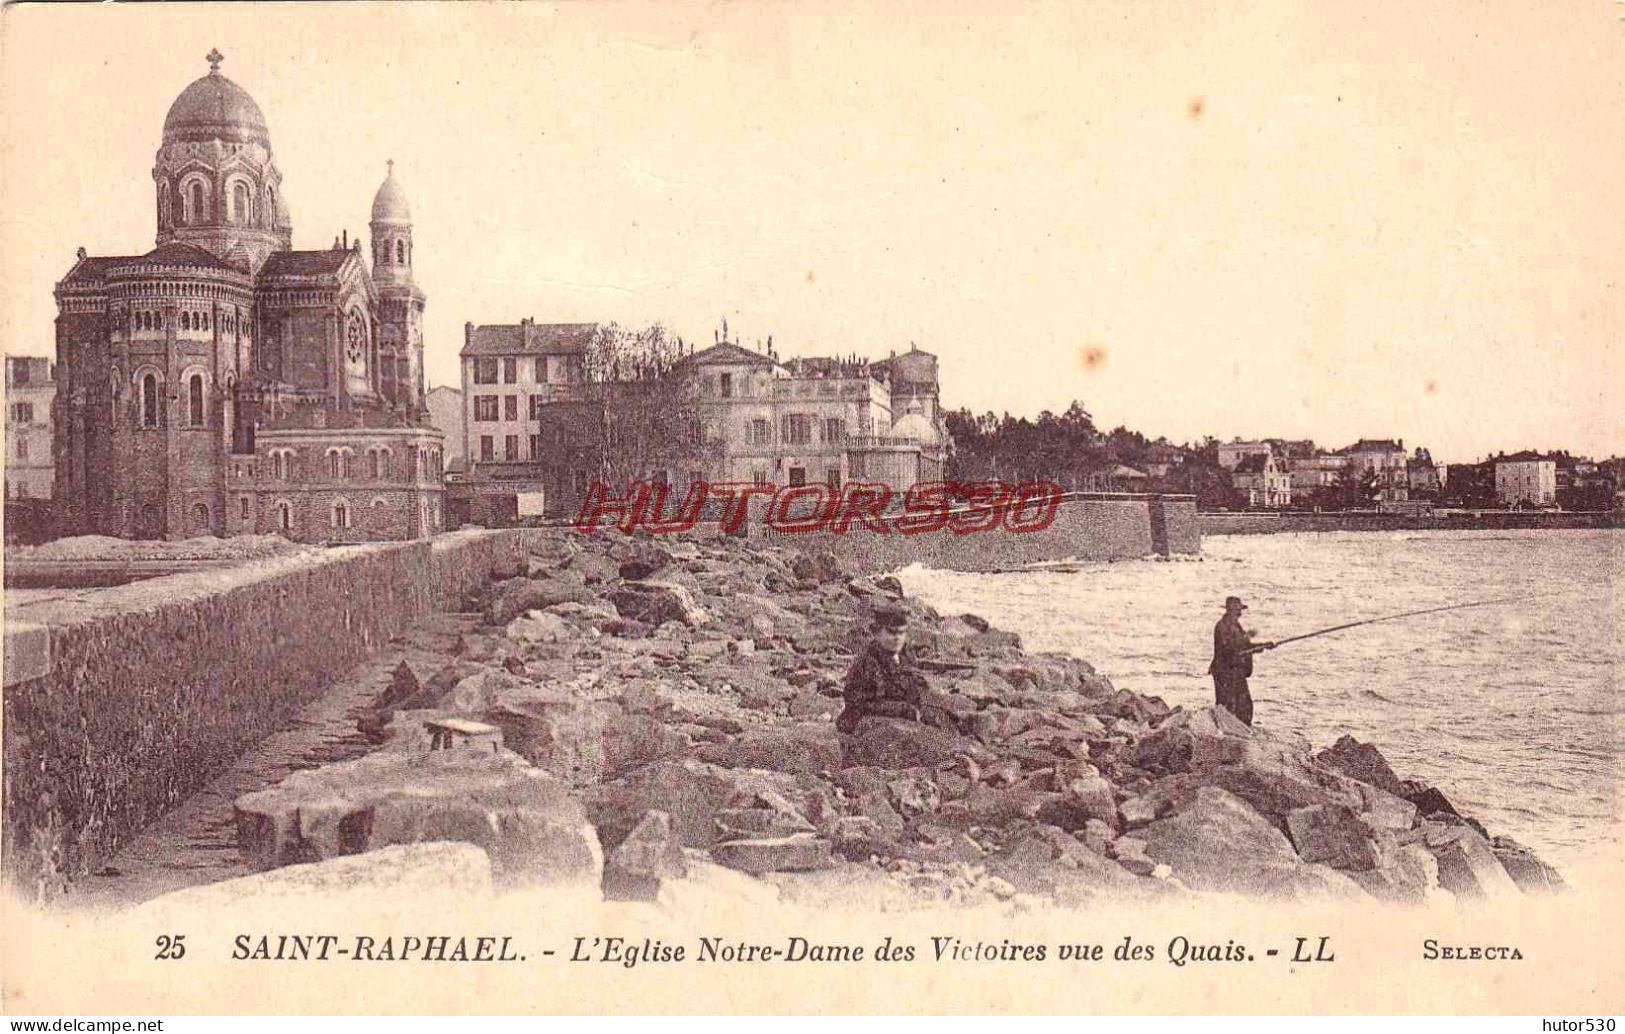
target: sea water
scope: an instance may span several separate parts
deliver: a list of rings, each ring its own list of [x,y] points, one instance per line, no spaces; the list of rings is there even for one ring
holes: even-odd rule
[[[1300,731],[1319,749],[1346,733],[1379,746],[1398,775],[1435,784],[1461,809],[1497,833],[1513,835],[1561,869],[1591,868],[1620,851],[1622,730],[1621,673],[1625,664],[1625,531],[1331,533],[1206,537],[1201,558],[1081,564],[1074,571],[970,575],[911,567],[899,573],[906,590],[946,614],[971,612],[1020,635],[1029,649],[1067,652],[1089,661],[1117,685],[1191,708],[1211,704],[1212,629],[1229,594],[1249,604],[1242,623],[1260,639],[1280,639],[1325,627],[1406,611],[1511,597],[1516,601],[1378,623],[1282,646],[1259,656],[1251,683],[1258,724]]]

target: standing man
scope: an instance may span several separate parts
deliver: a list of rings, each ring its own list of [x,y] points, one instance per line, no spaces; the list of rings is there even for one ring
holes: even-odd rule
[[[1275,648],[1273,642],[1254,644],[1240,622],[1240,616],[1246,605],[1235,595],[1225,600],[1225,614],[1214,627],[1214,654],[1209,670],[1214,679],[1216,704],[1227,709],[1246,724],[1252,725],[1253,706],[1247,681],[1253,671],[1253,654],[1259,650]]]

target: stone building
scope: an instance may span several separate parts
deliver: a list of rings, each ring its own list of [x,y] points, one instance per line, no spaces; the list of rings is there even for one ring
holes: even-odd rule
[[[1533,452],[1522,452],[1494,459],[1494,478],[1496,498],[1503,507],[1538,507],[1555,505],[1557,500],[1557,461]]]
[[[1362,475],[1368,471],[1375,475],[1379,502],[1406,501],[1410,495],[1409,458],[1402,440],[1374,440],[1362,439],[1354,444],[1338,451],[1356,475]]]
[[[50,359],[42,357],[7,356],[5,362],[5,496],[7,500],[49,500],[53,492],[53,468],[51,414],[56,390]]]
[[[442,527],[442,437],[428,420],[423,387],[422,291],[414,283],[411,211],[391,166],[371,205],[371,256],[344,232],[328,249],[293,250],[291,218],[264,115],[246,91],[220,73],[221,54],[213,51],[209,72],[186,87],[169,108],[153,167],[156,248],[138,256],[89,256],[84,250],[57,286],[56,486],[63,532],[147,538],[277,532],[308,542],[416,538]]]

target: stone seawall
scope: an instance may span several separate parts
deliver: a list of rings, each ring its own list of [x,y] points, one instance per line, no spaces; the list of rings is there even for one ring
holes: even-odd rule
[[[1333,513],[1203,513],[1194,517],[1201,534],[1263,534],[1297,532],[1431,530],[1595,529],[1625,527],[1625,515],[1611,513],[1518,511],[1446,511],[1428,515],[1364,512]]]
[[[1155,554],[1199,554],[1200,538],[1194,497],[1104,493],[1077,493],[1064,496],[1050,525],[1042,530],[1017,533],[1002,528],[963,535],[945,530],[907,536],[895,530],[896,521],[888,522],[893,531],[883,534],[857,526],[841,536],[828,533],[792,534],[765,532],[766,539],[813,548],[827,548],[862,573],[878,573],[918,563],[928,567],[969,572],[1001,571],[1041,562],[1073,558],[1090,561],[1136,559]],[[960,511],[972,519],[978,510]]]
[[[91,872],[129,837],[208,782],[246,749],[281,727],[290,714],[393,635],[489,581],[493,569],[506,577],[522,562],[524,544],[518,532],[472,532],[444,536],[436,541],[346,548],[145,581],[27,607],[24,621],[9,613],[6,625],[4,772],[5,871],[13,881],[52,880]]]

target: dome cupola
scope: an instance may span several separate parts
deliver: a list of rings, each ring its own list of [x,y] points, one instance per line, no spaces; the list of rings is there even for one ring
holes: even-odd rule
[[[231,80],[220,74],[219,66],[224,56],[215,48],[207,57],[211,71],[187,86],[173,102],[164,123],[163,143],[222,141],[232,143],[257,143],[269,148],[269,134],[263,114],[257,104],[247,92]]]

